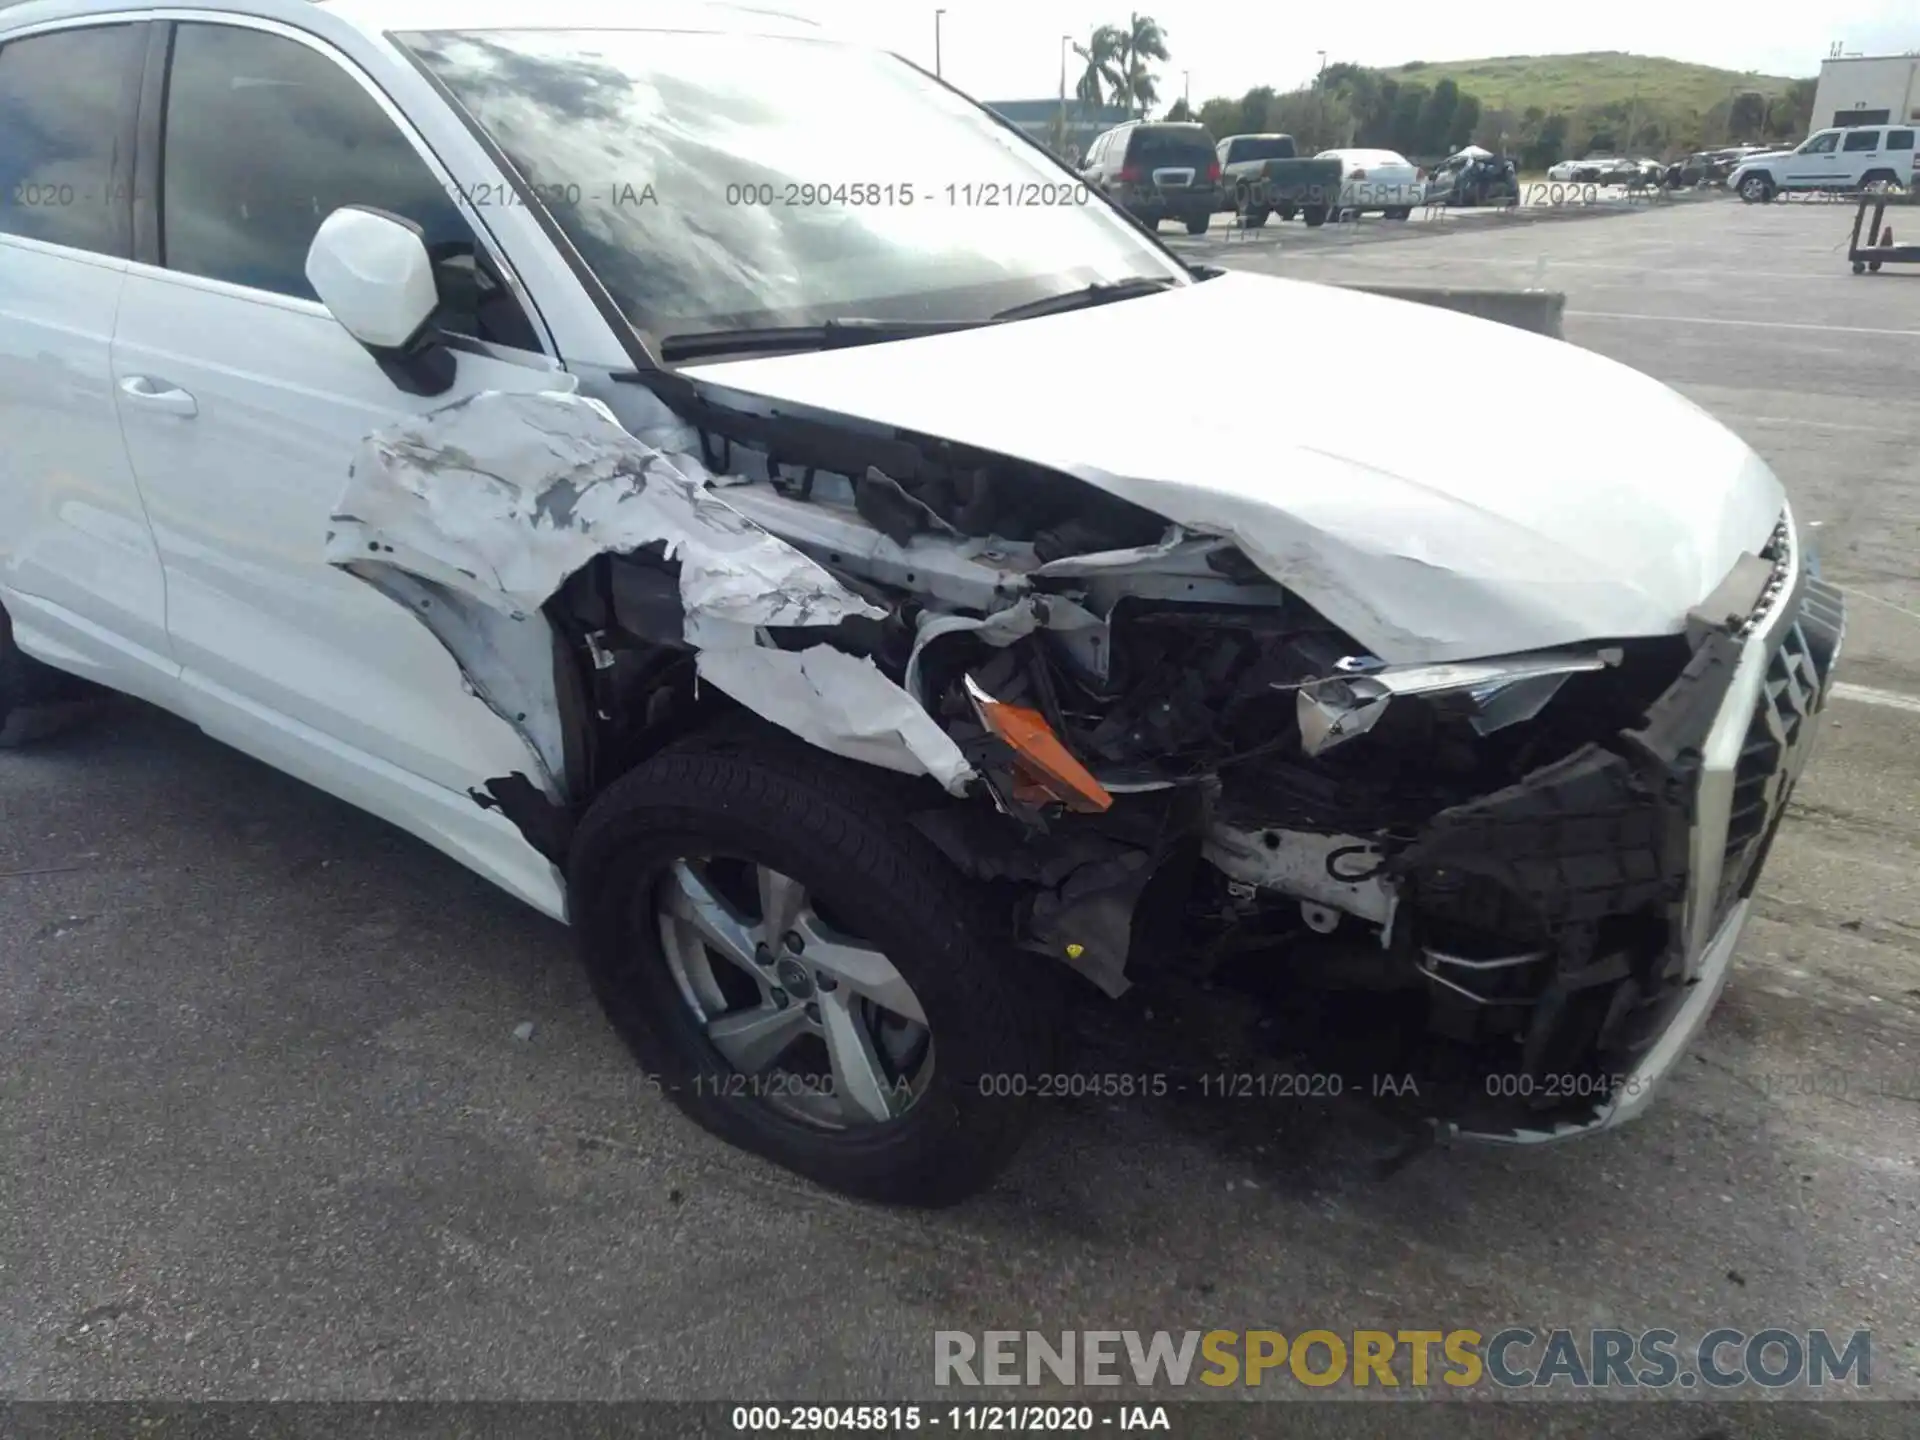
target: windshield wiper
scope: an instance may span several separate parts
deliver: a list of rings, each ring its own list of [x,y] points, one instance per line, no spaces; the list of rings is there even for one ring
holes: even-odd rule
[[[1126,299],[1175,288],[1180,282],[1171,277],[1137,277],[1113,282],[1097,282],[1081,289],[1026,302],[997,312],[992,318],[997,321],[1020,320]]]
[[[871,344],[975,328],[991,321],[967,320],[891,320],[863,317],[830,320],[816,325],[705,331],[666,336],[660,343],[661,360],[668,362],[723,355],[797,352]]]

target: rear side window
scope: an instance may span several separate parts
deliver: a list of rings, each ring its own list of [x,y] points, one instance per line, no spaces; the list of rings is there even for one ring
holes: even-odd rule
[[[1846,135],[1843,149],[1847,152],[1864,152],[1877,150],[1879,146],[1880,134],[1879,130],[1859,130]]]
[[[132,181],[131,133],[146,39],[143,25],[123,24],[58,31],[12,41],[0,47],[0,231],[122,259],[131,254],[130,192]]]
[[[1295,158],[1295,147],[1291,140],[1284,137],[1254,137],[1235,141],[1231,159],[1236,163]]]
[[[304,273],[307,252],[321,223],[336,209],[353,203],[386,211],[419,225],[438,274],[444,328],[514,348],[538,350],[538,339],[515,299],[488,266],[471,227],[418,152],[372,96],[340,65],[308,46],[279,36],[233,26],[190,23],[178,26],[174,42],[163,139],[161,207],[162,259],[168,269],[304,299],[318,299]]]
[[[1127,163],[1149,169],[1174,166],[1196,167],[1204,172],[1214,160],[1211,138],[1203,130],[1143,128],[1135,130],[1127,156]]]
[[[1896,129],[1888,132],[1885,149],[1891,151],[1911,152],[1915,147],[1915,131],[1911,129]]]

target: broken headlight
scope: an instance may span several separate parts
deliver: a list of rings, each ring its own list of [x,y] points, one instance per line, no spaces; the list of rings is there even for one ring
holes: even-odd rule
[[[1585,651],[1546,651],[1480,661],[1392,667],[1372,657],[1353,657],[1337,662],[1337,674],[1297,685],[1297,717],[1304,753],[1314,757],[1372,729],[1396,697],[1422,696],[1440,712],[1462,715],[1480,736],[1534,718],[1573,674],[1601,670],[1621,663],[1619,649]]]

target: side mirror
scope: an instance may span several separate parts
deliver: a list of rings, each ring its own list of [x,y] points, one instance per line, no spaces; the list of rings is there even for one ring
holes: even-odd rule
[[[396,386],[410,394],[437,395],[451,388],[458,362],[428,327],[440,300],[433,268],[419,227],[391,214],[365,207],[349,206],[335,210],[321,225],[309,249],[305,269],[310,284],[337,321],[364,346]]]

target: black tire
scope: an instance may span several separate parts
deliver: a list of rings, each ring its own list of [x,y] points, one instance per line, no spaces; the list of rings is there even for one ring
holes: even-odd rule
[[[1871,191],[1878,187],[1889,189],[1899,187],[1899,178],[1893,170],[1881,169],[1870,172],[1862,177],[1860,187],[1861,191]]]
[[[1852,272],[1857,275],[1862,274],[1866,272],[1867,267],[1865,262],[1855,261],[1852,265]]]
[[[839,1191],[883,1202],[935,1207],[958,1203],[987,1184],[1015,1152],[1031,1116],[1025,1096],[988,1095],[989,1077],[1029,1077],[1042,1069],[1063,969],[999,942],[982,919],[994,909],[905,819],[910,801],[894,778],[825,754],[761,726],[701,736],[663,752],[612,784],[590,807],[574,837],[568,868],[569,906],[593,985],[609,1018],[640,1064],[682,1111],[716,1135]],[[682,998],[665,958],[653,899],[658,879],[676,858],[724,854],[770,866],[798,880],[891,958],[925,1009],[936,1061],[926,1092],[899,1118],[869,1127],[827,1131],[789,1117],[752,1095],[724,1088],[734,1075]]]
[[[1295,219],[1298,212],[1296,204],[1289,202],[1283,202],[1277,208],[1278,215],[1283,222],[1290,223]]]
[[[1750,204],[1769,203],[1775,198],[1776,190],[1770,176],[1763,174],[1755,174],[1747,177],[1742,181],[1739,192],[1743,201]]]
[[[1185,224],[1187,232],[1190,236],[1200,236],[1206,233],[1210,224],[1210,217],[1207,213],[1185,216]]]
[[[1272,213],[1268,207],[1262,206],[1257,206],[1244,214],[1244,228],[1255,229],[1264,227]]]
[[[1872,273],[1880,273],[1882,262],[1876,260],[1868,262],[1868,270]]]
[[[1308,205],[1303,207],[1300,213],[1305,224],[1311,228],[1317,228],[1323,226],[1328,218],[1328,207],[1324,205]]]
[[[1412,211],[1411,207],[1395,207],[1387,209],[1384,213],[1384,219],[1391,221],[1406,221],[1410,219]]]
[[[88,682],[42,664],[23,653],[14,640],[10,617],[0,608],[0,749],[15,748],[68,728],[91,713],[105,693]]]

